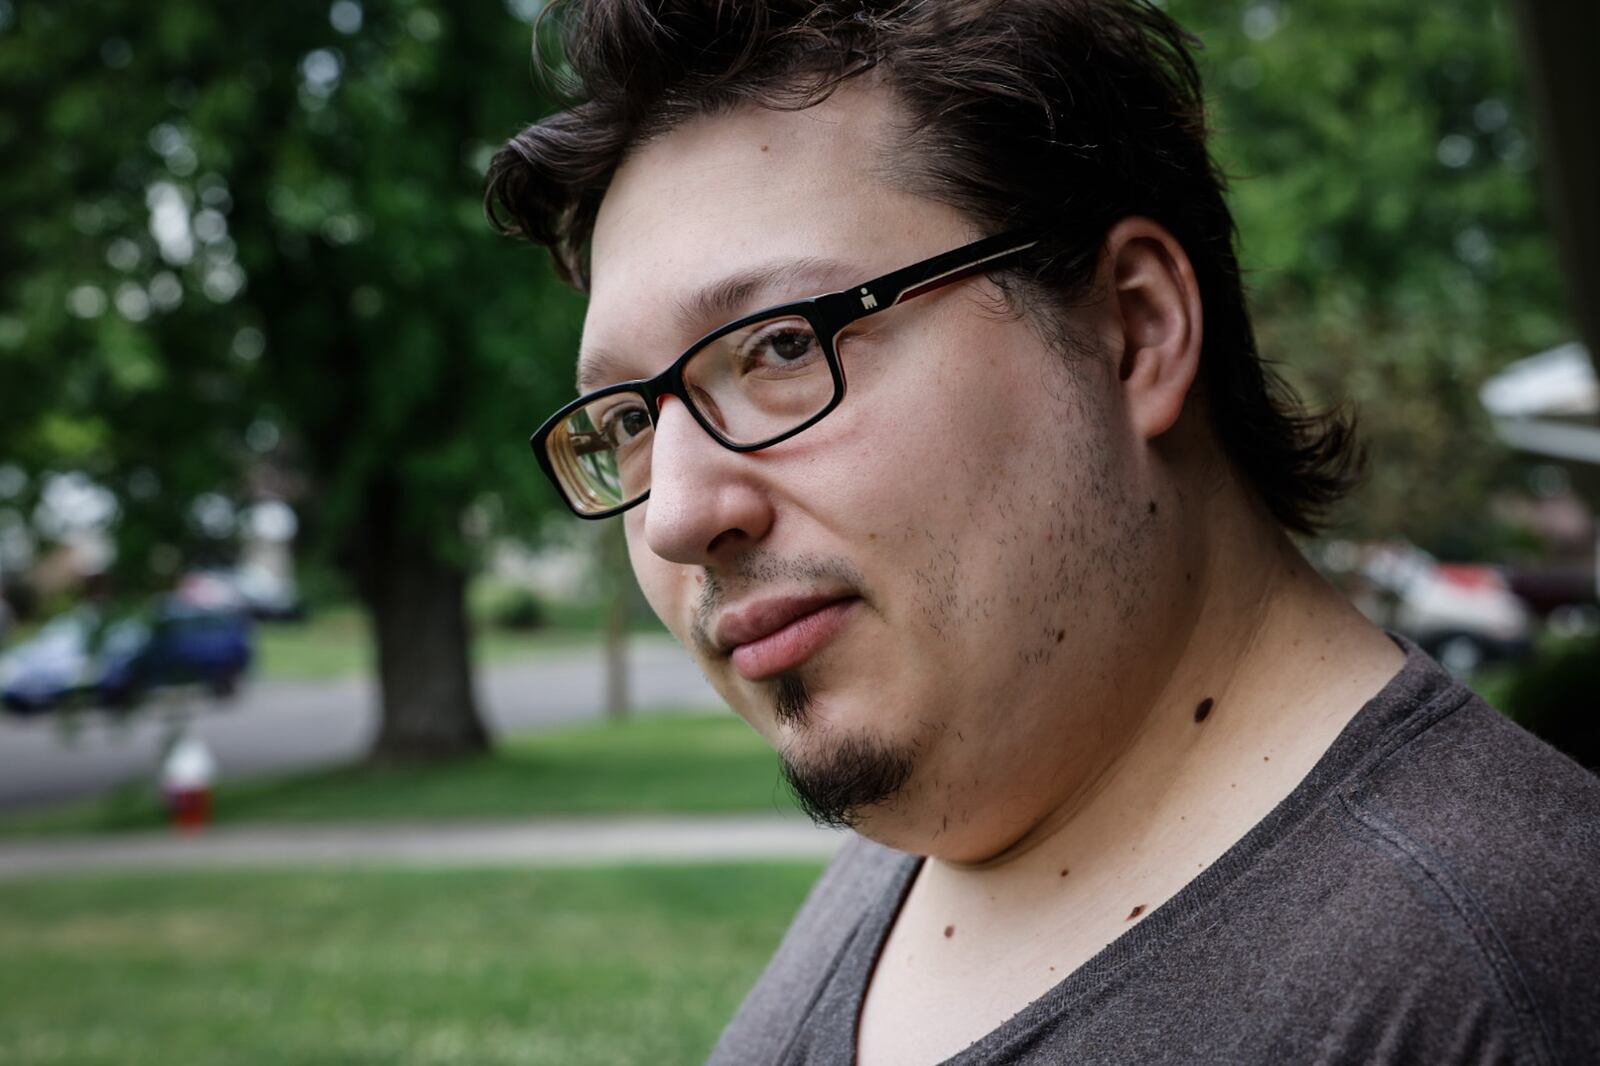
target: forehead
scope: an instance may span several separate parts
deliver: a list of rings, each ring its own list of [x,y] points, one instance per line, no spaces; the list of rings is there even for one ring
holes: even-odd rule
[[[585,361],[634,359],[636,374],[653,373],[712,322],[688,322],[683,312],[717,289],[735,292],[745,304],[728,315],[854,283],[964,242],[972,230],[953,209],[897,188],[882,175],[886,156],[896,142],[893,104],[886,90],[863,86],[844,88],[822,104],[801,112],[778,112],[753,107],[697,118],[638,148],[617,171],[598,212],[591,253],[591,291],[584,339]],[[772,284],[742,291],[730,278],[771,275]],[[642,351],[644,340],[661,343],[661,350]]]

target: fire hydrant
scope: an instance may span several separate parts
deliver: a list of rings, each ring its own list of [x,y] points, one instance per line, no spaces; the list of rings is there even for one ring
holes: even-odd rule
[[[209,823],[211,812],[211,794],[216,775],[216,761],[207,745],[197,737],[185,735],[172,748],[161,769],[161,785],[170,823],[179,830],[192,831],[204,828]]]

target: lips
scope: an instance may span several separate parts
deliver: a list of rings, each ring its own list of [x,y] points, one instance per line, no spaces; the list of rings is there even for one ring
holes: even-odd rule
[[[728,655],[736,671],[748,680],[759,681],[796,667],[814,655],[833,638],[860,602],[856,596],[832,594],[774,598],[758,601],[729,612],[716,625],[714,636],[717,647]]]

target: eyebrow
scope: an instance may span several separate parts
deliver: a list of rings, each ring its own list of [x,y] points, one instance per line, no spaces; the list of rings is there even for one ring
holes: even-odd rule
[[[732,274],[681,298],[674,309],[674,326],[677,333],[696,338],[741,315],[775,303],[803,299],[838,289],[839,279],[863,277],[865,272],[861,266],[831,259],[804,257],[755,266]],[[631,378],[629,358],[608,349],[598,348],[580,353],[577,368],[577,387],[580,394]],[[763,298],[780,292],[791,294],[776,301]]]

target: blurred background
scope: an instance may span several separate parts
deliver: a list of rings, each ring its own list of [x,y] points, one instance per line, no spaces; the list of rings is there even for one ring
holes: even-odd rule
[[[530,75],[535,0],[447,6],[428,0],[230,6],[187,0],[0,0],[0,703],[0,987],[0,1059],[9,1062],[698,1062],[771,949],[832,841],[801,831],[767,750],[725,710],[641,604],[615,526],[571,520],[543,481],[525,439],[569,395],[582,306],[535,250],[492,235],[482,217],[481,180],[497,144],[553,107]],[[1313,402],[1356,404],[1373,463],[1367,483],[1307,554],[1373,618],[1420,642],[1497,706],[1588,766],[1600,766],[1600,607],[1595,596],[1600,467],[1600,221],[1593,5],[1492,0],[1170,0],[1164,5],[1198,34],[1262,349]]]

